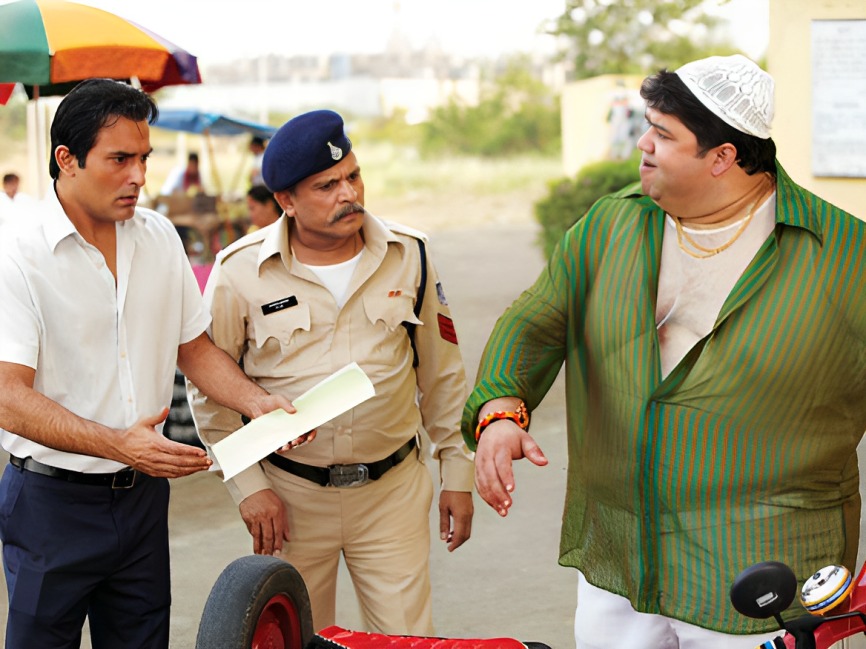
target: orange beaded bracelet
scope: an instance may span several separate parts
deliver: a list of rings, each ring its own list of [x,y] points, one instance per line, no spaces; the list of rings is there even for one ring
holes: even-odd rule
[[[478,423],[475,434],[476,443],[477,442],[485,428],[494,421],[508,419],[513,421],[525,431],[529,425],[529,415],[525,404],[522,400],[515,411],[497,411],[489,413]]]

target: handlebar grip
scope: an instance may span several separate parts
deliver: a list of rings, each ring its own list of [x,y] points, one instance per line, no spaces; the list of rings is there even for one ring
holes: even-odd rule
[[[784,640],[781,636],[777,636],[770,641],[766,641],[760,645],[755,648],[757,649],[787,649],[787,646]]]

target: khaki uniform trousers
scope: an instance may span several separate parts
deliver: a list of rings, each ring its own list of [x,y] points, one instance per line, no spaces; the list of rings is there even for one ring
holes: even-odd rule
[[[429,514],[433,495],[432,476],[415,451],[378,480],[353,488],[324,487],[284,471],[266,462],[262,464],[276,492],[286,505],[290,538],[279,555],[294,566],[304,578],[310,597],[315,631],[335,624],[336,587],[339,559],[342,553],[351,576],[367,631],[389,634],[433,635],[429,568],[430,538]]]

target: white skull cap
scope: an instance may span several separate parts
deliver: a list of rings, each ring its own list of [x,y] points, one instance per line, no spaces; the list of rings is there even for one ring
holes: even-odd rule
[[[747,57],[738,54],[729,56],[715,56],[687,63],[675,72],[700,102],[722,120],[737,130],[761,139],[768,139],[774,112],[774,82],[772,77]]]

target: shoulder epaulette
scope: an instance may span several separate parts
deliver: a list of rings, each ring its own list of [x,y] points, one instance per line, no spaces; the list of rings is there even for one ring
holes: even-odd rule
[[[217,256],[217,262],[221,264],[237,252],[250,246],[260,243],[264,240],[264,236],[266,233],[266,228],[262,228],[248,234],[233,242],[220,251]]]
[[[428,240],[428,235],[422,231],[400,223],[388,221],[380,218],[381,223],[392,232],[396,234],[402,234],[427,242]]]

